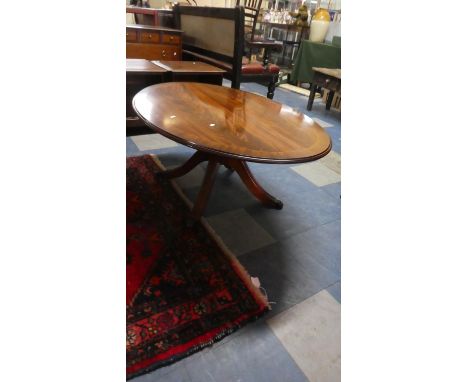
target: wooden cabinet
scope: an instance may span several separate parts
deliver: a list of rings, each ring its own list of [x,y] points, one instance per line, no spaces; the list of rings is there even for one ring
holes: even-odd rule
[[[126,58],[134,58],[152,60],[181,60],[182,31],[176,29],[161,27],[157,27],[138,25],[128,25],[126,29]]]

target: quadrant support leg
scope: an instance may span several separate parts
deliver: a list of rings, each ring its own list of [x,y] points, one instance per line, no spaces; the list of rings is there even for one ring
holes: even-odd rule
[[[199,151],[197,151],[189,160],[179,167],[159,173],[161,177],[174,178],[182,176],[186,174],[195,168],[200,162],[209,161],[203,182],[192,211],[192,216],[197,219],[202,215],[210,195],[216,176],[216,174],[220,164],[225,165],[228,169],[237,173],[247,188],[265,207],[277,209],[282,209],[283,203],[267,192],[258,182],[250,170],[246,161],[234,158],[230,158],[214,154],[210,154]]]

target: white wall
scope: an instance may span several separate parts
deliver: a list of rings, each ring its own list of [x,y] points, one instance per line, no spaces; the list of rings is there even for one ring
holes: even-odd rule
[[[149,4],[151,8],[158,8],[156,9],[164,8],[166,1],[164,0],[148,0]]]

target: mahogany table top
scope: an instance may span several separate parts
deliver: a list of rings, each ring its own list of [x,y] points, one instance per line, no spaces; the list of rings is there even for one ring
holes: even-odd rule
[[[201,151],[254,162],[277,163],[296,163],[316,160],[326,155],[331,149],[331,140],[329,135],[311,118],[287,106],[258,95],[227,87],[191,82],[172,82],[150,86],[140,91],[133,99],[133,105],[136,112],[143,121],[157,132],[177,142]]]

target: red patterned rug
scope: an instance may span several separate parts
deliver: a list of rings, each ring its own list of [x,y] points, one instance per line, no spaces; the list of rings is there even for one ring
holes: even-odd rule
[[[193,221],[189,215],[189,210],[170,182],[157,176],[156,172],[161,171],[152,156],[145,156],[127,158],[127,280],[126,293],[127,327],[127,379],[143,374],[181,359],[223,338],[248,322],[256,319],[268,310],[268,305],[262,294],[253,286],[247,273],[238,262],[223,246],[203,223]]]

